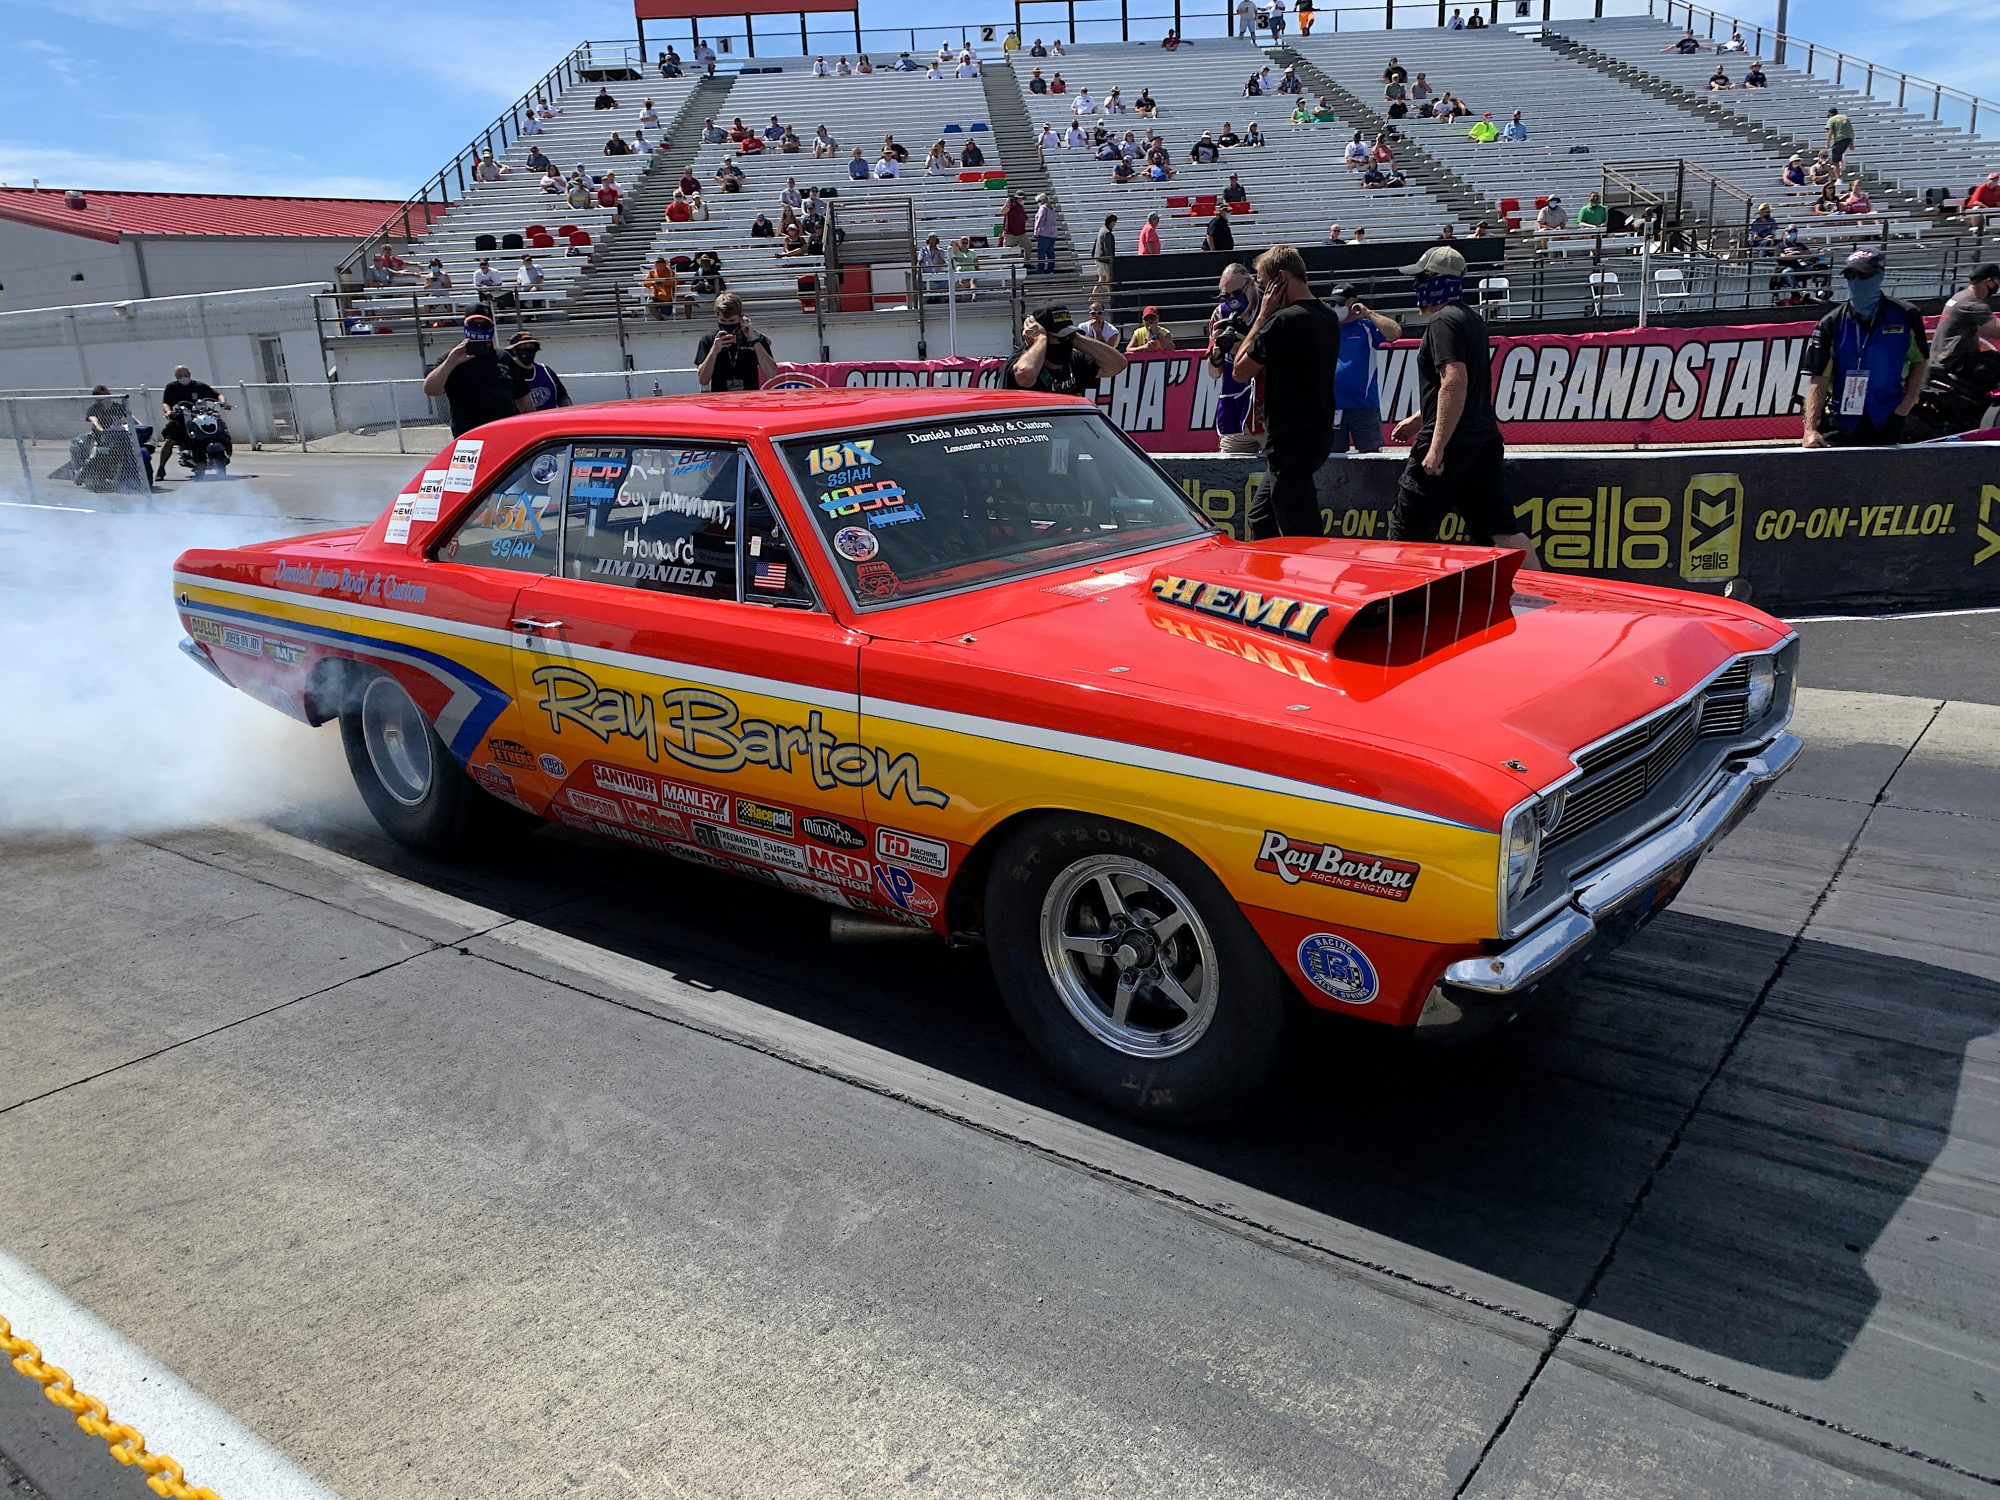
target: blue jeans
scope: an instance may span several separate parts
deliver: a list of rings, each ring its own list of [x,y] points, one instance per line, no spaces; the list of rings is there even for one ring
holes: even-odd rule
[[[1053,272],[1055,268],[1055,252],[1056,240],[1054,236],[1035,236],[1035,270],[1039,272]]]

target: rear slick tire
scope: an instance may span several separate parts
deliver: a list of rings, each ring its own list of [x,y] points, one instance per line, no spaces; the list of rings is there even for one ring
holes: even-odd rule
[[[1076,815],[1049,815],[1018,828],[997,853],[987,882],[985,923],[990,962],[1008,1011],[1036,1051],[1071,1087],[1138,1122],[1172,1126],[1202,1123],[1238,1112],[1254,1101],[1274,1064],[1286,1022],[1290,985],[1236,903],[1206,865],[1176,843],[1136,825]]]
[[[376,821],[392,839],[418,852],[445,858],[490,849],[539,825],[533,817],[498,801],[473,782],[403,687],[386,673],[370,670],[353,678],[339,718],[343,744],[356,786]]]

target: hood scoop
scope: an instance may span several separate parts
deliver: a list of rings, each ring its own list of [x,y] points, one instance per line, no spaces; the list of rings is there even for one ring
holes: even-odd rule
[[[1334,555],[1293,550],[1302,543],[1278,542],[1224,550],[1192,560],[1185,571],[1166,566],[1150,573],[1146,584],[1156,604],[1360,664],[1405,665],[1511,616],[1514,579],[1524,557],[1520,552],[1401,544],[1366,545]]]

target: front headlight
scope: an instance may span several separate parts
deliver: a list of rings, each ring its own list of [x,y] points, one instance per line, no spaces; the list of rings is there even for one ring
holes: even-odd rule
[[[1758,724],[1766,715],[1772,706],[1777,684],[1777,668],[1775,658],[1769,655],[1752,658],[1749,666],[1748,693],[1745,724]]]
[[[1531,803],[1511,814],[1503,835],[1504,856],[1503,871],[1506,899],[1511,902],[1519,898],[1532,883],[1536,871],[1542,822],[1537,804]]]

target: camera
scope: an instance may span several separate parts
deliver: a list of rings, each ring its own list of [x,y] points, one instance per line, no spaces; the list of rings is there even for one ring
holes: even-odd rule
[[[1249,332],[1249,325],[1241,317],[1231,317],[1215,327],[1211,336],[1210,363],[1219,368],[1223,360],[1233,357],[1235,351]]]

